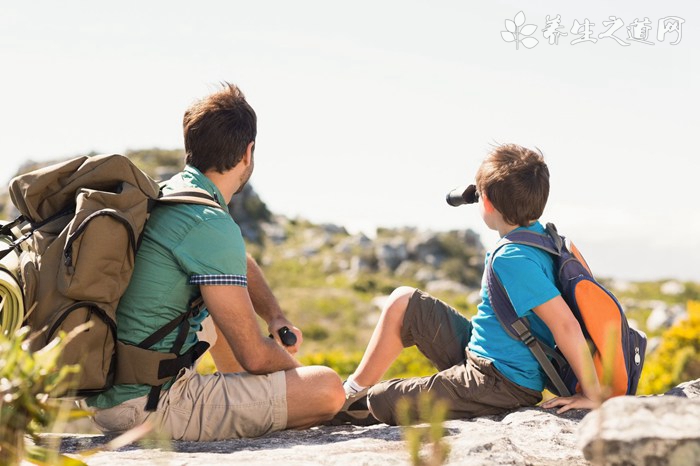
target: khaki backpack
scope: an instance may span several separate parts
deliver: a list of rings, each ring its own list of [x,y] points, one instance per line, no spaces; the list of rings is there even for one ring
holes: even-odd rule
[[[207,348],[207,343],[200,343],[184,354],[179,354],[187,333],[188,319],[199,310],[194,305],[138,345],[128,345],[117,340],[116,309],[132,275],[136,253],[144,227],[154,204],[158,202],[203,204],[213,208],[222,208],[207,191],[198,189],[162,194],[160,185],[134,165],[127,157],[116,154],[80,157],[15,177],[10,182],[10,197],[21,215],[0,228],[0,233],[9,245],[0,255],[19,254],[19,276],[22,288],[25,314],[23,321],[36,334],[32,341],[32,351],[51,343],[61,330],[67,332],[86,322],[93,324],[69,342],[62,355],[61,364],[79,364],[82,369],[74,391],[62,395],[85,396],[97,394],[116,384],[139,383],[153,386],[148,409],[154,409],[161,385],[176,376],[181,368],[191,366]],[[169,353],[151,351],[150,347],[179,327],[177,342]]]

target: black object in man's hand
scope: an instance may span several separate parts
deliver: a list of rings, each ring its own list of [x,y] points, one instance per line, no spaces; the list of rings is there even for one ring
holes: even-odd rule
[[[286,346],[292,346],[296,344],[297,340],[296,336],[288,327],[284,326],[278,330],[278,334],[282,342]],[[272,339],[272,334],[268,336]]]

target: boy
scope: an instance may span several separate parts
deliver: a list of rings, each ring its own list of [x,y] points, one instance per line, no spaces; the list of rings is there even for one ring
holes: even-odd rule
[[[391,293],[358,368],[344,383],[347,401],[337,419],[355,418],[358,423],[382,422],[393,425],[397,423],[397,400],[407,396],[415,410],[416,399],[421,392],[428,391],[436,398],[448,402],[448,418],[465,418],[497,414],[524,406],[533,406],[541,401],[546,377],[528,348],[520,341],[508,336],[492,310],[484,274],[477,314],[469,321],[448,305],[419,290],[402,286]],[[492,259],[495,272],[507,291],[519,316],[527,316],[535,334],[550,345],[555,341],[571,365],[579,380],[585,380],[583,367],[594,367],[581,330],[556,286],[553,260],[547,253],[528,246],[509,244],[500,249],[495,256],[486,255],[486,267]],[[541,233],[546,231],[538,220],[542,214],[549,194],[549,172],[542,155],[520,146],[511,144],[496,147],[481,164],[476,175],[476,190],[482,218],[488,227],[503,236],[516,229],[525,229]],[[403,348],[414,344],[440,371],[432,376],[389,380],[378,383]],[[597,379],[583,385],[583,394],[553,399],[542,405],[546,408],[561,406],[560,413],[572,409],[594,407],[599,391]]]

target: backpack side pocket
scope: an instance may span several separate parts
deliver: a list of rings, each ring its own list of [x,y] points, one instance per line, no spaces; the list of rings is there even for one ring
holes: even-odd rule
[[[69,226],[57,277],[57,289],[65,296],[75,300],[83,300],[104,303],[116,303],[126,289],[133,271],[137,238],[141,232],[147,210],[147,201],[140,191],[126,187],[118,192],[111,192],[82,189],[77,196],[76,213]],[[135,221],[134,214],[143,213],[141,221]]]
[[[106,311],[92,302],[77,302],[58,312],[50,326],[46,335],[48,343],[57,336],[60,330],[68,333],[78,326],[88,322],[92,324],[89,328],[77,334],[66,345],[60,356],[59,366],[77,365],[81,368],[74,387],[80,387],[75,395],[84,396],[101,392],[112,386],[116,366],[115,353],[116,343],[116,324]],[[56,393],[51,395],[58,396],[72,394],[70,389],[67,393]]]
[[[575,285],[574,292],[576,306],[581,317],[585,336],[590,339],[595,349],[593,356],[594,364],[600,381],[604,381],[604,375],[606,364],[612,371],[612,378],[609,382],[614,396],[626,394],[628,389],[628,375],[623,344],[623,339],[627,337],[622,333],[626,326],[626,321],[618,302],[609,292],[593,280],[582,277]]]

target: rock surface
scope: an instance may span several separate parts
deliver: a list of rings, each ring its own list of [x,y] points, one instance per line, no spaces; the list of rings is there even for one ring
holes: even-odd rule
[[[89,465],[194,464],[204,465],[217,464],[274,465],[294,466],[304,465],[410,465],[409,454],[400,428],[381,425],[368,427],[343,426],[319,427],[301,431],[282,431],[258,439],[232,440],[205,443],[189,442],[156,443],[148,441],[128,446],[116,451],[99,453],[84,459]],[[527,464],[560,466],[588,464],[576,446],[577,425],[585,413],[580,411],[560,416],[538,408],[527,408],[506,415],[445,422],[446,440],[451,450],[446,464],[472,465]],[[103,446],[108,439],[102,436],[73,436],[64,438],[62,450],[68,454]]]
[[[586,459],[597,465],[691,465],[700,463],[700,399],[686,399],[668,396],[660,398],[646,398],[642,397],[616,398],[607,401],[598,409],[586,416],[580,426],[580,446]]]
[[[587,415],[580,424],[579,445],[586,459],[597,465],[652,465],[656,466],[700,464],[700,379],[679,385],[662,396],[642,397],[619,397],[608,400],[598,409]]]
[[[559,415],[552,411],[535,407],[522,409],[505,415],[445,422],[445,440],[451,450],[445,465],[542,465],[561,466],[599,464],[659,464],[700,464],[700,379],[677,386],[663,396],[641,397],[622,397],[610,400],[594,412],[574,411]],[[113,451],[102,451],[83,459],[90,465],[187,465],[233,464],[260,465],[408,465],[410,460],[402,428],[382,425],[367,427],[345,426],[320,427],[299,431],[282,431],[257,439],[233,440],[203,443],[191,442],[158,442],[154,440],[144,440]],[[63,437],[62,452],[76,454],[94,448],[103,448],[110,438],[99,435],[69,435]],[[591,448],[591,439],[605,438],[603,461],[599,461]],[[598,435],[598,421],[600,412],[604,417],[603,434]],[[429,451],[426,447],[423,451],[427,458]],[[596,462],[591,463],[585,458],[593,458]]]

